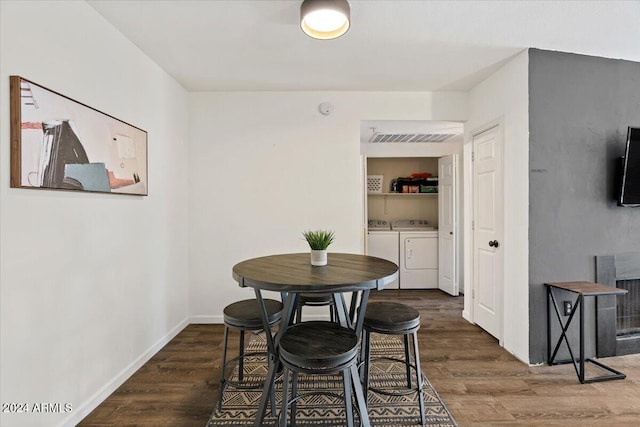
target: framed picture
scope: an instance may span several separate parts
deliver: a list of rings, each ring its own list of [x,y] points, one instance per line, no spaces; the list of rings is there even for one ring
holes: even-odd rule
[[[19,76],[10,76],[11,161],[11,188],[49,189],[139,195],[147,195],[147,132]]]

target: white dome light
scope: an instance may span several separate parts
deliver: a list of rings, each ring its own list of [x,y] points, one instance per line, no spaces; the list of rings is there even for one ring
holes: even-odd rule
[[[304,0],[301,6],[301,27],[304,32],[311,37],[318,39],[333,39],[339,37],[348,31],[350,24],[350,7],[347,0]]]

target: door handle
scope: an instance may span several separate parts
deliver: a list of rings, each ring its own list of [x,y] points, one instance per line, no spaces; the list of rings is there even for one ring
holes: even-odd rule
[[[489,243],[488,243],[490,247],[493,247],[498,248],[499,246],[499,242],[496,240],[492,240],[494,241],[489,241]]]
[[[449,232],[450,235],[453,235],[453,232]]]

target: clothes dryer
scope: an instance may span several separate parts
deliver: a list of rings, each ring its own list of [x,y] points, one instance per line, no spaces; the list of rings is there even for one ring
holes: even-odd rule
[[[438,231],[423,220],[404,220],[392,222],[392,230],[399,232],[399,251],[400,289],[438,289]]]

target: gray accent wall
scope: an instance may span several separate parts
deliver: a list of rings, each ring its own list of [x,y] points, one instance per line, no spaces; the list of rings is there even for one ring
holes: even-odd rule
[[[595,281],[595,256],[640,251],[640,208],[617,207],[616,173],[618,158],[623,155],[628,126],[640,126],[640,63],[558,52],[529,49],[529,125],[530,134],[529,207],[530,363],[547,362],[546,282],[586,280]],[[594,320],[592,315],[587,322],[587,356],[595,353]],[[572,328],[570,339],[577,340],[577,328]],[[593,311],[593,304],[586,304],[587,312]],[[571,299],[569,295],[562,295],[559,301]]]

